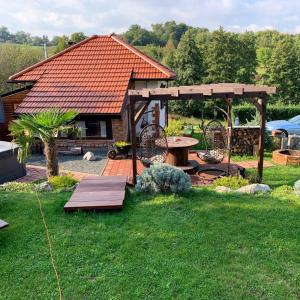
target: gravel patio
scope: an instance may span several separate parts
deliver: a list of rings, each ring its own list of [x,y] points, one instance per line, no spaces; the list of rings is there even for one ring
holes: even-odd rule
[[[58,155],[58,159],[59,163],[60,171],[70,171],[84,173],[99,175],[101,174],[106,164],[107,160],[106,153],[98,151],[93,151],[97,161],[87,161],[82,159],[83,155]],[[45,163],[46,164],[44,155],[40,154],[34,154],[29,158],[28,163],[29,165],[45,167]]]

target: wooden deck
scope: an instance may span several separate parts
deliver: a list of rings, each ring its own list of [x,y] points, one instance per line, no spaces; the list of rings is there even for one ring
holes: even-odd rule
[[[7,227],[9,224],[6,222],[0,219],[0,229]]]
[[[127,178],[126,176],[85,176],[81,181],[68,202],[65,204],[64,209],[65,211],[86,210],[111,210],[120,209],[123,207],[123,203],[125,196],[125,190]]]

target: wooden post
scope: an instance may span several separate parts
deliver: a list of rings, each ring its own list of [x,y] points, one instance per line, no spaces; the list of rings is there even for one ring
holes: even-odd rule
[[[261,98],[259,99],[258,100],[258,104],[260,115],[260,127],[259,144],[259,148],[258,167],[258,181],[261,182],[263,177],[263,168],[264,156],[265,136],[266,116],[266,100],[265,98]]]
[[[227,118],[228,142],[228,161],[227,172],[229,176],[230,174],[230,169],[231,157],[232,139],[232,103],[232,99],[227,99]]]
[[[132,166],[133,182],[134,186],[136,184],[137,170],[137,163],[136,144],[136,131],[135,112],[135,103],[131,97],[129,97],[129,101],[130,117],[131,135],[132,154]]]

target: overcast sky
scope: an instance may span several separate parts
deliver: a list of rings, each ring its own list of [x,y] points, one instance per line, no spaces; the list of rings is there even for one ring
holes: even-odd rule
[[[8,27],[11,32],[22,30],[40,36],[44,34],[49,36],[67,34],[78,31],[83,31],[86,35],[97,34],[120,33],[126,31],[131,24],[139,24],[146,28],[151,29],[151,24],[172,20],[185,23],[189,25],[214,29],[221,25],[226,29],[234,31],[273,29],[293,33],[300,32],[300,0],[189,0],[103,0],[49,0],[45,1],[23,0],[0,0],[0,24]]]

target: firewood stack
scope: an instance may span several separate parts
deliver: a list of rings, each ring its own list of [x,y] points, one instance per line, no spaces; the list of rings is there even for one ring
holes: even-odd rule
[[[232,152],[233,154],[242,155],[254,155],[257,149],[259,141],[259,127],[246,127],[242,126],[240,127],[234,127],[232,131]]]

